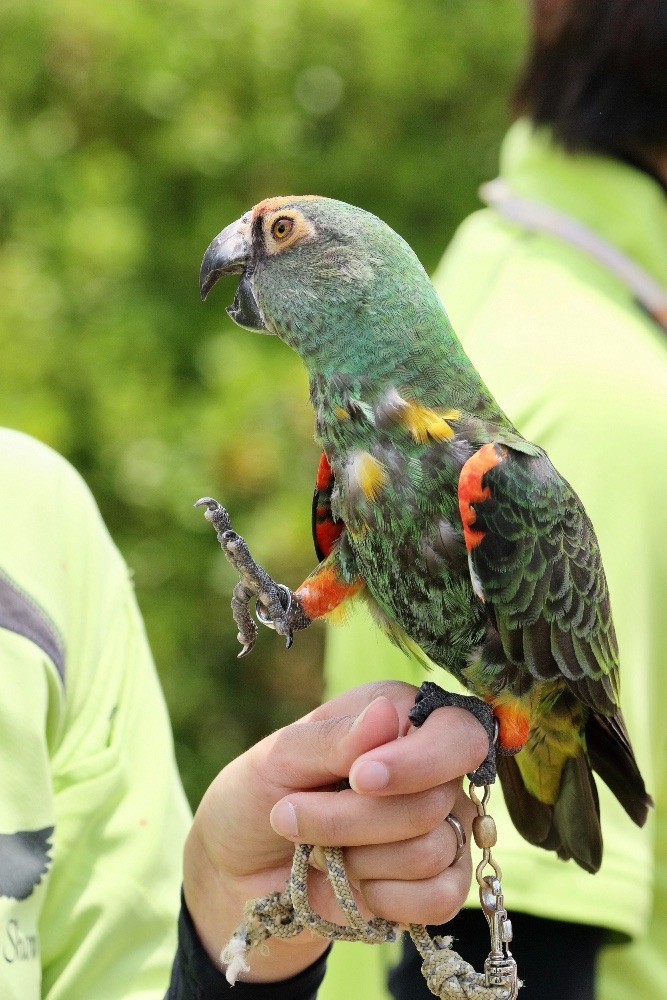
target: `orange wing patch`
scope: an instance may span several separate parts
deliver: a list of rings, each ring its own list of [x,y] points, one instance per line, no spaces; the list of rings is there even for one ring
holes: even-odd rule
[[[334,477],[330,464],[325,453],[321,453],[316,476],[316,490],[323,492],[329,490],[332,486]]]
[[[469,552],[481,543],[485,533],[473,527],[476,520],[476,512],[472,504],[481,502],[491,497],[489,486],[483,486],[483,478],[486,473],[501,462],[507,453],[506,448],[490,443],[481,447],[464,465],[460,474],[458,488],[459,506],[463,527],[466,547]]]
[[[316,509],[315,539],[320,553],[322,553],[321,558],[325,558],[332,550],[334,545],[344,530],[344,524],[340,521],[333,521],[329,516],[329,508],[318,506]]]
[[[312,529],[316,552],[320,561],[328,556],[337,540],[343,532],[345,526],[342,520],[334,520],[332,515],[330,502],[331,494],[334,484],[334,478],[332,470],[324,451],[320,458],[316,478],[312,514]]]

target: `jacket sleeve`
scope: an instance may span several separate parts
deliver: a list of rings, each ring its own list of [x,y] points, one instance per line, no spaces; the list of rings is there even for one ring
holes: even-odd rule
[[[178,778],[166,709],[125,564],[110,539],[87,489],[73,470],[58,456],[27,438],[0,436],[0,479],[4,510],[0,533],[4,590],[0,595],[0,682],[4,686],[0,709],[0,835],[0,891],[0,995],[8,1000],[159,1000],[163,998],[175,949],[182,848],[191,817]],[[17,870],[25,871],[18,886],[9,883]]]
[[[182,900],[178,928],[178,947],[172,970],[171,982],[164,1000],[223,1000],[226,996],[238,1000],[315,1000],[320,985],[324,976],[328,951],[323,954],[317,961],[297,975],[288,980],[267,984],[237,982],[233,988],[229,985],[223,973],[214,965],[201,945],[184,901]]]

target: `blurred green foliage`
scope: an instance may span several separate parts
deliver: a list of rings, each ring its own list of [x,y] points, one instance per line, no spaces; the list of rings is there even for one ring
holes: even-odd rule
[[[459,220],[476,205],[476,185],[493,174],[500,139],[508,120],[506,95],[520,58],[525,25],[520,0],[68,0],[0,0],[0,422],[29,432],[64,453],[84,475],[130,565],[171,710],[180,764],[189,796],[195,803],[218,768],[246,744],[311,707],[320,696],[321,627],[300,635],[288,655],[278,637],[264,631],[252,657],[241,664],[228,605],[234,579],[194,501],[205,493],[221,498],[256,554],[278,578],[295,585],[315,564],[310,542],[310,500],[317,457],[301,364],[281,343],[241,332],[224,315],[234,284],[217,288],[205,306],[198,301],[197,279],[200,256],[216,232],[266,195],[315,192],[360,204],[384,218],[410,241],[427,267],[432,269]]]

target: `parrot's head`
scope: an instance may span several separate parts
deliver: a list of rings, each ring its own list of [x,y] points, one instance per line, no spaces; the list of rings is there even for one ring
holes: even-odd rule
[[[436,314],[440,323],[445,313],[429,279],[410,246],[379,218],[359,208],[332,199],[310,196],[266,198],[225,229],[211,242],[202,261],[199,288],[204,299],[223,274],[241,275],[233,303],[227,310],[232,319],[245,329],[277,335],[301,354],[305,361],[320,364],[331,361],[349,368],[359,356],[382,349],[384,353],[421,324],[428,313]]]

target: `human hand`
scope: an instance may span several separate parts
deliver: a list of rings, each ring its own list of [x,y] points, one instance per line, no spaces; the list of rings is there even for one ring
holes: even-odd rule
[[[184,896],[201,940],[214,961],[240,921],[245,901],[284,888],[290,872],[294,843],[315,844],[314,863],[318,865],[319,846],[344,846],[345,865],[361,912],[404,923],[443,923],[456,913],[466,897],[472,875],[469,850],[452,866],[457,847],[456,834],[445,818],[453,812],[469,835],[475,811],[462,790],[460,776],[477,767],[489,750],[485,732],[469,713],[457,708],[437,709],[420,729],[412,729],[408,717],[417,689],[400,681],[368,684],[337,697],[295,723],[267,737],[224,768],[207,791],[198,810],[184,852]],[[287,978],[309,965],[325,950],[328,942],[307,932],[287,941],[271,939],[269,956],[254,953],[248,980],[269,982]],[[315,869],[308,885],[313,908],[327,919],[341,922],[343,918],[325,876]],[[348,776],[351,787],[333,794],[330,787]]]

